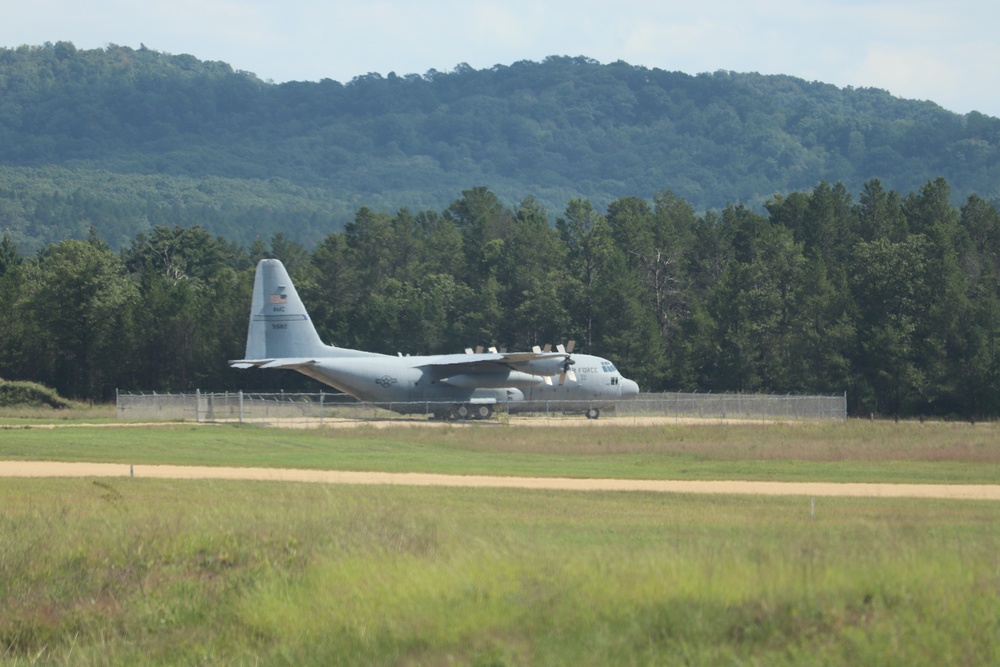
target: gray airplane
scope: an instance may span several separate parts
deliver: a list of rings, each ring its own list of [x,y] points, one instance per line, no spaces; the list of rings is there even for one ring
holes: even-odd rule
[[[393,356],[326,345],[321,340],[281,261],[265,258],[257,264],[245,355],[245,359],[228,362],[235,368],[293,369],[365,402],[390,403],[394,411],[405,413],[425,412],[429,406],[437,417],[488,419],[496,406],[504,406],[511,412],[543,409],[531,402],[544,402],[549,409],[584,412],[588,418],[596,419],[602,409],[639,394],[637,382],[624,378],[610,361],[599,357],[573,353],[573,341],[552,351],[549,346],[528,352],[487,351],[466,349],[465,353],[425,356]]]

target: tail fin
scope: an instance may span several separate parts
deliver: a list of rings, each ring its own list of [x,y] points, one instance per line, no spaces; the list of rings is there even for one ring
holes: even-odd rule
[[[283,264],[278,259],[263,259],[257,264],[245,355],[245,360],[255,360],[283,358],[324,357],[335,355],[338,349],[323,344]]]

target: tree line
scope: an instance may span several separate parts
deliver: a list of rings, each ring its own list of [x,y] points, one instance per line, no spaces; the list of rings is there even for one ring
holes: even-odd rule
[[[22,256],[8,237],[0,243],[0,376],[43,382],[72,397],[104,402],[118,389],[167,391],[316,388],[298,374],[231,370],[226,362],[243,356],[255,261],[268,255],[284,260],[324,340],[338,345],[391,353],[446,353],[481,344],[517,349],[575,339],[579,351],[608,356],[646,391],[847,393],[852,414],[959,416],[965,418],[1000,417],[1000,215],[992,204],[974,195],[955,209],[947,181],[939,178],[904,196],[870,180],[855,199],[839,182],[770,199],[763,215],[739,204],[697,215],[691,204],[671,192],[615,199],[602,213],[587,200],[572,200],[552,226],[548,212],[530,196],[509,208],[487,187],[470,188],[443,211],[381,213],[362,206],[342,231],[329,234],[311,249],[280,233],[244,247],[197,227],[157,226],[116,253],[93,229],[89,238],[48,244],[32,256]]]

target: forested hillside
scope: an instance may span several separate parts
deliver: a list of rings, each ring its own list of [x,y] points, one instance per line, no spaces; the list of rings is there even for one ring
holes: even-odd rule
[[[578,350],[611,358],[646,391],[671,390],[825,393],[846,393],[852,414],[1000,417],[1000,214],[992,204],[973,194],[957,209],[947,182],[937,178],[904,195],[869,180],[855,198],[842,184],[825,184],[769,199],[764,216],[738,204],[702,214],[673,193],[615,199],[603,214],[587,200],[572,200],[550,225],[550,212],[529,196],[510,208],[486,187],[470,188],[441,212],[380,212],[361,207],[343,231],[328,234],[311,250],[279,234],[245,248],[198,228],[158,226],[115,252],[99,237],[53,243],[25,257],[8,238],[0,242],[0,378],[42,381],[73,397],[104,400],[117,388],[165,391],[319,387],[293,372],[231,371],[225,361],[243,356],[255,259],[273,255],[285,261],[325,341],[389,353],[457,352],[477,344],[526,349],[532,345],[576,339]]]
[[[64,42],[0,50],[0,229],[25,252],[67,238],[85,238],[91,226],[116,249],[158,225],[194,225],[244,245],[279,232],[310,247],[340,228],[363,206],[383,212],[443,210],[465,189],[486,184],[508,207],[531,195],[549,211],[563,211],[570,200],[585,199],[601,211],[620,197],[648,198],[667,189],[702,212],[740,203],[757,212],[773,195],[814,188],[820,181],[841,182],[853,193],[874,177],[898,192],[912,192],[937,176],[949,182],[957,206],[971,193],[996,204],[1000,120],[979,114],[955,115],[931,103],[900,100],[881,90],[839,88],[789,77],[725,72],[696,75],[563,57],[476,70],[462,64],[450,72],[368,74],[347,82],[273,84],[219,62],[126,47],[84,50]]]
[[[931,103],[895,99],[883,91],[846,89],[786,77],[724,72],[696,76],[577,58],[400,76],[371,74],[347,82],[269,84],[223,63],[114,46],[85,52],[62,43],[0,50],[0,378],[41,381],[72,397],[105,401],[116,389],[193,390],[308,386],[295,374],[232,371],[225,360],[242,357],[255,260],[274,255],[287,263],[325,339],[341,345],[387,352],[454,352],[479,343],[516,349],[574,338],[579,350],[611,358],[645,390],[846,393],[853,414],[1000,417],[1000,216],[997,211],[1000,120],[978,114],[954,115]]]

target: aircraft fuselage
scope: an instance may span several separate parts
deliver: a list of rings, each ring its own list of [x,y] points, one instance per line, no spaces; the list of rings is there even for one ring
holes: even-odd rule
[[[613,404],[636,393],[638,389],[634,382],[623,377],[607,360],[589,355],[575,354],[573,368],[577,379],[562,384],[546,384],[541,376],[501,367],[497,370],[484,371],[471,369],[474,355],[470,355],[470,369],[463,368],[461,364],[445,366],[435,365],[442,357],[401,357],[385,356],[321,359],[310,365],[296,367],[300,372],[364,401],[383,403],[461,403],[477,401],[499,403],[526,401],[555,401],[586,402],[601,406]]]
[[[452,407],[458,416],[489,417],[494,405],[503,404],[510,410],[537,410],[540,401],[549,409],[585,411],[589,417],[596,417],[600,409],[638,395],[638,385],[620,374],[609,360],[585,354],[573,354],[573,342],[556,350],[535,348],[529,352],[483,351],[427,356],[393,356],[332,346],[322,342],[282,263],[266,258],[257,264],[244,359],[229,362],[235,368],[291,369],[297,371],[366,402],[385,403],[398,412],[422,412],[431,408],[436,414],[448,414]]]

